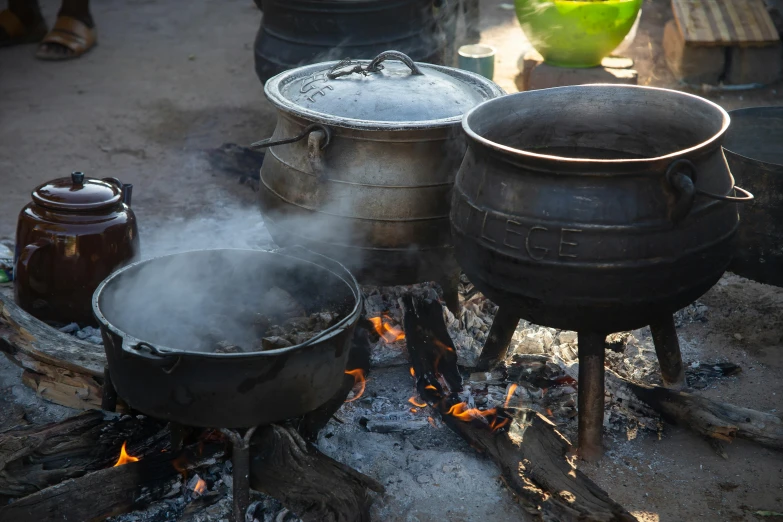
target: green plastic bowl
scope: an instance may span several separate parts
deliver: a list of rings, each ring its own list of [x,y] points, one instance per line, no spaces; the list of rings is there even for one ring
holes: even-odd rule
[[[642,0],[596,0],[592,1],[550,0],[515,0],[516,13],[523,30],[533,46],[543,57],[546,63],[564,67],[591,67],[599,65],[603,59],[619,46],[634,24],[642,4]]]

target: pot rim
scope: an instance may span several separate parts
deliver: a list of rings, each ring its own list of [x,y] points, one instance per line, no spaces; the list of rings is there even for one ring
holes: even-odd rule
[[[586,163],[595,164],[649,165],[653,163],[673,159],[704,148],[716,142],[726,133],[731,121],[729,113],[724,109],[715,103],[699,96],[671,89],[646,86],[614,84],[599,83],[573,86],[564,86],[538,90],[520,92],[485,101],[466,112],[462,120],[462,127],[468,137],[485,146],[496,151],[509,154],[517,157],[541,160],[549,160],[566,163],[573,165]],[[472,130],[468,121],[473,113],[487,104],[513,96],[522,96],[534,92],[543,92],[564,89],[588,89],[597,88],[635,89],[651,91],[661,91],[692,98],[715,109],[721,114],[723,121],[721,129],[707,140],[688,148],[679,150],[665,155],[647,158],[617,159],[579,158],[541,154],[500,144],[481,136]]]
[[[755,158],[739,152],[724,144],[722,147],[724,151],[731,154],[733,159],[741,159],[757,168],[761,168],[778,173],[783,172],[783,164],[779,163],[771,162]],[[769,115],[770,112],[779,113],[777,117],[783,119],[783,107],[779,106],[755,106],[736,109],[729,111],[729,116],[736,115],[739,119],[743,118],[747,115],[752,116],[757,113],[763,115]]]
[[[126,344],[134,344],[140,342],[147,342],[119,329],[104,316],[100,308],[99,301],[104,288],[113,280],[126,271],[142,264],[170,257],[201,252],[224,252],[228,251],[249,252],[259,252],[276,255],[311,264],[328,271],[345,282],[354,294],[356,302],[352,310],[342,319],[332,326],[312,337],[318,337],[315,342],[311,342],[312,338],[302,343],[288,347],[262,351],[235,353],[225,353],[203,352],[178,349],[155,343],[150,343],[161,352],[170,353],[172,357],[184,355],[212,359],[236,359],[278,356],[299,350],[304,347],[314,345],[336,336],[351,326],[354,321],[362,312],[364,304],[361,290],[354,276],[345,266],[331,258],[325,258],[341,267],[351,279],[347,281],[327,267],[317,264],[312,261],[291,255],[286,251],[263,250],[232,248],[211,248],[185,251],[162,255],[134,262],[114,272],[101,282],[93,294],[92,301],[93,312],[101,327],[106,327],[109,331],[122,338],[122,344],[120,348],[123,352],[140,357],[150,357],[143,353],[126,348]],[[155,359],[164,359],[160,356],[153,355]]]
[[[367,120],[333,115],[307,109],[293,103],[281,94],[281,88],[290,82],[329,69],[338,64],[341,60],[335,60],[300,67],[279,73],[268,80],[264,87],[265,96],[279,110],[290,113],[313,122],[331,126],[357,130],[380,131],[402,131],[435,129],[453,126],[463,120],[464,114],[445,118],[427,120],[391,121]],[[486,98],[485,102],[506,95],[505,91],[492,81],[476,73],[445,66],[416,62],[419,68],[431,69],[452,77],[463,84],[469,84],[483,93]],[[356,60],[356,63],[368,64],[372,60]]]

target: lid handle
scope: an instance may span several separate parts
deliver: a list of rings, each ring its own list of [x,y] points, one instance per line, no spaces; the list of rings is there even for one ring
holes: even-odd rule
[[[409,67],[412,75],[421,75],[423,74],[414,61],[404,53],[398,51],[390,50],[381,53],[377,56],[365,66],[357,62],[353,62],[349,59],[343,60],[337,63],[327,74],[328,79],[334,79],[355,73],[359,73],[366,76],[370,73],[378,72],[383,69],[382,62],[388,59],[395,59],[400,61]],[[349,65],[354,65],[351,69],[346,69]]]
[[[79,171],[75,171],[71,173],[71,177],[73,185],[79,186],[83,185],[84,181],[85,174]]]

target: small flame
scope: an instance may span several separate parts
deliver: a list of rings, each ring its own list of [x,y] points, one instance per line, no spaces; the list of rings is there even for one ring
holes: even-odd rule
[[[553,413],[551,409],[547,408],[546,411],[547,415],[550,417],[554,417]]]
[[[412,413],[416,413],[418,412],[417,408],[410,408],[410,412]]]
[[[375,330],[387,344],[395,343],[394,342],[405,339],[405,335],[401,328],[392,325],[393,319],[387,314],[383,314],[382,316],[370,318],[369,319],[372,323]]]
[[[355,393],[354,397],[345,401],[346,403],[355,401],[361,397],[365,391],[366,383],[364,372],[362,369],[346,370],[345,373],[351,375],[354,379],[354,388],[358,384],[360,387],[358,393]]]
[[[410,373],[412,377],[415,377],[415,372],[413,367],[410,367]]]
[[[203,479],[199,478],[198,482],[196,484],[193,489],[193,490],[196,494],[200,495],[207,489],[207,485],[205,481]]]
[[[425,390],[433,390],[437,392],[437,388],[435,386],[431,385],[426,385],[425,388]]]
[[[433,418],[432,417],[428,417],[427,419],[430,425],[431,425],[435,428],[438,429],[438,427],[435,422]]]
[[[140,460],[139,458],[129,455],[126,451],[126,447],[127,441],[124,441],[121,448],[120,455],[117,462],[113,467],[120,466],[132,462],[136,462]]]
[[[464,422],[469,422],[474,419],[483,418],[487,419],[490,429],[495,431],[503,427],[509,423],[511,419],[498,417],[497,407],[482,411],[476,408],[469,408],[465,402],[461,402],[453,405],[446,413]]]
[[[415,396],[413,396],[408,399],[408,402],[417,407],[422,408],[427,407],[427,403],[421,403],[417,402]]]
[[[515,392],[518,386],[518,385],[514,383],[515,384],[511,384],[504,403],[504,408],[508,408],[509,403]]]

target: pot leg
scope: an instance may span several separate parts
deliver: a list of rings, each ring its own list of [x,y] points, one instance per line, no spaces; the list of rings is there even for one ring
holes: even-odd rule
[[[460,313],[459,290],[460,273],[458,270],[457,272],[446,275],[437,281],[443,292],[443,298],[448,309],[456,316]]]
[[[250,485],[249,481],[250,467],[250,440],[253,434],[256,430],[256,426],[247,430],[244,436],[240,436],[237,431],[226,429],[221,429],[221,432],[228,436],[232,443],[233,493],[234,522],[244,522],[246,513],[250,503]]]
[[[650,325],[657,356],[661,370],[663,383],[665,387],[673,389],[682,389],[685,385],[685,376],[677,334],[675,328],[673,316],[668,315],[650,324]]]
[[[110,372],[107,365],[104,369],[104,378],[102,390],[101,409],[105,411],[114,412],[116,411],[117,399],[117,394],[112,382]]]
[[[180,423],[170,422],[169,425],[171,446],[173,451],[178,451],[183,448],[185,439],[190,429]]]
[[[603,455],[602,437],[603,433],[604,405],[604,375],[605,341],[606,335],[593,332],[580,332],[578,334],[578,358],[579,362],[578,397],[578,453],[582,459],[592,462],[598,461]]]
[[[480,370],[489,370],[505,359],[512,337],[518,325],[520,318],[518,314],[512,309],[500,306],[495,317],[476,366]]]

